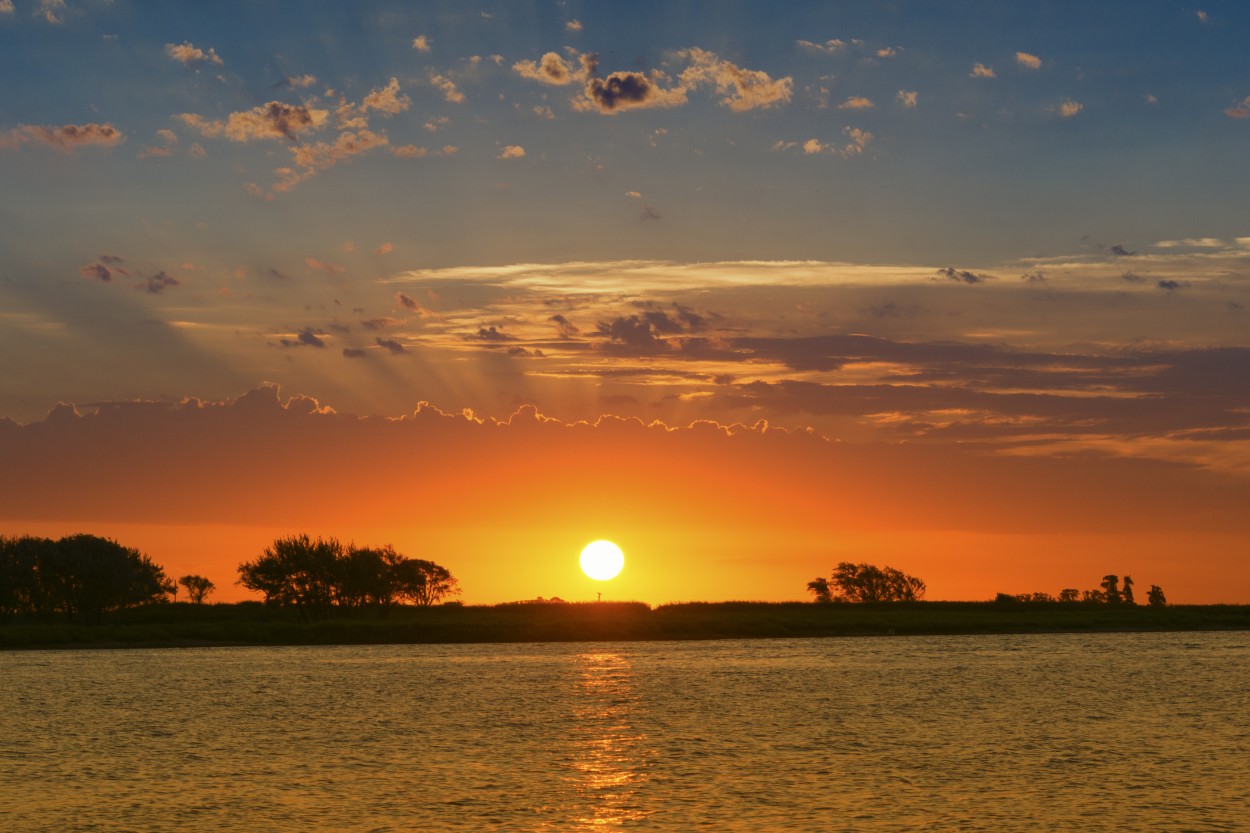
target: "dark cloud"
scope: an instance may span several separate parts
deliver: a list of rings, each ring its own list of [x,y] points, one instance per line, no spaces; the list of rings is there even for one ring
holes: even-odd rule
[[[957,270],[951,267],[947,267],[937,270],[937,275],[953,281],[969,284],[978,284],[990,279],[990,276],[977,274],[967,270]]]
[[[375,331],[384,329],[403,322],[398,319],[387,317],[367,319],[360,321],[361,326],[366,329]]]
[[[1110,247],[1112,253],[1119,257],[1133,256],[1137,253],[1133,251],[1128,251],[1122,244],[1116,244]]]
[[[561,338],[569,339],[580,333],[580,330],[573,324],[562,314],[557,314],[550,317],[548,321],[555,324],[558,332]]]
[[[1164,290],[1171,291],[1177,290],[1187,285],[1184,283],[1169,279],[1162,279],[1157,282],[1157,287]]]
[[[362,358],[367,355],[367,351],[362,348],[344,348],[342,351],[342,355],[346,358],[352,359],[357,358]]]
[[[395,299],[398,304],[405,308],[418,313],[424,316],[427,311],[412,297],[401,291],[395,292]]]
[[[515,357],[543,357],[543,352],[539,349],[535,349],[531,350],[520,346],[513,346],[508,348],[507,355]]]
[[[113,276],[113,271],[103,263],[95,262],[80,267],[79,272],[83,277],[100,281],[106,283],[112,282]]]
[[[652,206],[648,202],[643,202],[640,214],[640,220],[645,221],[652,220],[657,221],[661,219],[662,215]]]
[[[270,277],[284,281],[290,280],[290,278],[286,275],[275,268],[270,268],[266,274]]]
[[[374,340],[378,346],[387,350],[393,355],[398,355],[407,353],[408,351],[406,347],[398,341],[385,339],[378,337]]]
[[[145,278],[136,288],[151,294],[159,294],[168,288],[180,285],[180,281],[163,271],[161,271],[156,274]]]
[[[299,333],[295,339],[282,338],[280,342],[283,347],[292,347],[309,346],[317,348],[325,348],[326,342],[321,338],[326,334],[321,331],[314,331],[312,327],[307,327]]]
[[[591,78],[586,81],[585,96],[600,113],[611,114],[628,109],[671,106],[684,100],[684,93],[664,91],[642,72],[613,72],[605,78]]]
[[[125,262],[122,257],[106,253],[99,256],[99,261],[107,265],[114,266],[120,265]]]
[[[471,338],[491,342],[502,342],[515,340],[513,337],[499,331],[494,324],[489,327],[483,327],[478,330],[475,336],[471,336]]]
[[[1026,273],[1021,276],[1021,280],[1027,283],[1045,283],[1047,279],[1045,275],[1041,271]]]
[[[1126,271],[1121,275],[1121,279],[1130,283],[1140,283],[1144,282],[1144,279],[1138,275],[1132,272]]]

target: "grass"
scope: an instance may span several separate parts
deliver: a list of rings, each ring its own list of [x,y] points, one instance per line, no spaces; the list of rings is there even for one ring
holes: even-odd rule
[[[1078,603],[917,602],[874,605],[740,602],[668,604],[653,608],[641,603],[516,604],[492,606],[444,606],[392,609],[385,618],[374,615],[304,623],[294,612],[249,602],[213,605],[165,604],[119,612],[96,626],[61,621],[0,623],[0,649],[76,647],[433,643],[603,641],[884,635],[1147,631],[1250,630],[1250,605],[1170,605],[1165,607],[1119,606]]]

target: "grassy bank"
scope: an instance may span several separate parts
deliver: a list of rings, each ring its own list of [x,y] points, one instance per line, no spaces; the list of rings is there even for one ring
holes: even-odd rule
[[[207,605],[166,604],[122,612],[93,626],[60,622],[19,622],[0,625],[0,649],[34,648],[217,645],[440,643],[653,640],[884,635],[1140,631],[1250,630],[1250,605],[1172,605],[1164,607],[1123,607],[1095,604],[959,602],[926,602],[871,605],[838,604],[729,602],[671,604],[653,608],[639,603],[536,604],[488,606],[445,606],[392,609],[386,617],[337,618],[305,624],[293,611],[267,608],[255,603]]]

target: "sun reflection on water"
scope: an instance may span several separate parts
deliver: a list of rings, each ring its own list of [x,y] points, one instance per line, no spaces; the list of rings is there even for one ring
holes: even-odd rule
[[[647,744],[647,736],[634,725],[635,709],[638,698],[634,685],[632,665],[628,657],[616,652],[587,652],[577,658],[579,673],[574,685],[574,724],[572,741],[575,788],[581,810],[576,820],[582,829],[613,830],[628,822],[641,820],[649,814],[638,794],[648,779],[647,764],[654,751]]]

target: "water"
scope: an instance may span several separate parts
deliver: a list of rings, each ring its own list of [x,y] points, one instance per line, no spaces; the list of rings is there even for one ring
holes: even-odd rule
[[[445,830],[870,831],[1250,831],[1250,634],[1220,633],[926,637],[652,643],[253,648],[0,653],[0,830],[27,833],[79,831],[441,831]]]

